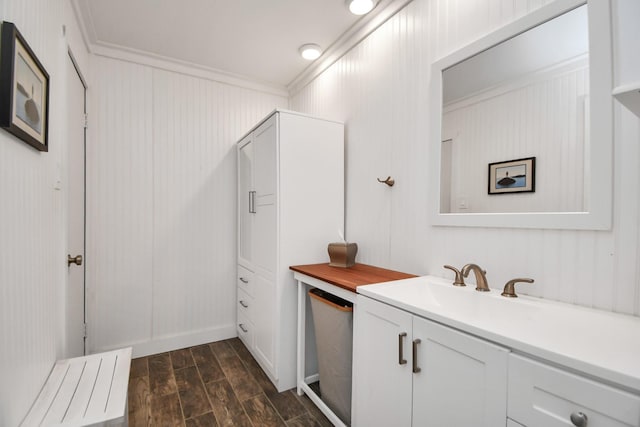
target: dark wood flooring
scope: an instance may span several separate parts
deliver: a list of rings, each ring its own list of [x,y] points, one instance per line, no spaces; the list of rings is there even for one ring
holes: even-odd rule
[[[185,427],[220,426],[279,426],[284,427],[333,426],[307,396],[298,396],[294,389],[279,393],[240,340],[234,338],[227,340],[140,358],[132,359],[128,396],[129,426],[181,426]]]

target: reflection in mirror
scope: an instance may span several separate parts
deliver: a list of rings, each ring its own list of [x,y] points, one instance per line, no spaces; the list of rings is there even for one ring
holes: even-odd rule
[[[440,154],[440,213],[585,212],[589,212],[589,122],[589,42],[587,6],[582,5],[445,69],[442,73],[442,128]],[[489,164],[535,157],[535,192],[498,192],[489,195]],[[521,180],[505,179],[514,186],[521,185]]]

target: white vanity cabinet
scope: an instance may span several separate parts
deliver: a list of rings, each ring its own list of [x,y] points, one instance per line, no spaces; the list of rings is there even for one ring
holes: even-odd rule
[[[506,424],[507,386],[507,349],[358,294],[354,325],[354,365],[353,420],[355,426],[471,426],[493,427]]]
[[[559,426],[594,427],[640,427],[640,318],[542,300],[532,297],[504,298],[496,288],[488,292],[477,292],[471,287],[452,287],[451,280],[426,276],[359,287],[354,324],[354,418],[356,427],[387,425],[395,418],[398,426],[463,426],[552,427]],[[420,372],[411,373],[414,364]],[[401,358],[407,360],[407,364],[399,364]]]
[[[238,335],[279,390],[282,391],[296,386],[296,283],[288,266],[310,262],[323,262],[328,259],[327,244],[336,240],[344,222],[344,131],[343,124],[288,111],[275,110],[237,143],[238,187],[238,220],[237,329]]]

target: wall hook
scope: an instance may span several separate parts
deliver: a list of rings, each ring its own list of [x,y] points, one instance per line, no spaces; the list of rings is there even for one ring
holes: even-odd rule
[[[391,187],[395,184],[395,180],[389,176],[384,180],[382,180],[378,178],[377,179],[378,182],[387,184],[390,188]]]

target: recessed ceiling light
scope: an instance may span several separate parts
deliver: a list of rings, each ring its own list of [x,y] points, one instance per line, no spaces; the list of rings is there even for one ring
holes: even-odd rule
[[[376,6],[377,2],[376,0],[347,0],[348,7],[351,12],[356,15],[363,15],[369,12]]]
[[[321,47],[316,44],[304,44],[298,49],[302,57],[307,60],[314,60],[318,58],[322,53]]]

